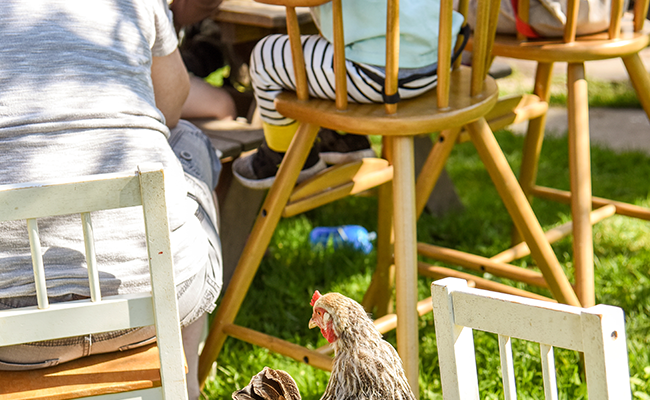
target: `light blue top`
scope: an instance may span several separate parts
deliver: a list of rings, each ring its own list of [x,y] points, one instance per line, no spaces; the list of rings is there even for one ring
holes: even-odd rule
[[[342,0],[344,33],[346,48],[346,58],[355,62],[381,66],[385,66],[385,39],[387,4],[386,0]],[[401,0],[399,4],[400,14],[400,55],[399,64],[400,68],[419,68],[437,63],[440,0]],[[321,33],[329,42],[333,43],[332,2],[311,9],[313,18]],[[462,15],[454,11],[453,16],[453,30],[454,42],[463,22]]]

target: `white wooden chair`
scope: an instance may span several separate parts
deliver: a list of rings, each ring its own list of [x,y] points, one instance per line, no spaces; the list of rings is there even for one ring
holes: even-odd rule
[[[581,308],[477,289],[469,288],[465,280],[454,278],[447,278],[433,282],[431,287],[437,344],[439,355],[443,396],[444,400],[457,399],[479,399],[477,371],[472,329],[498,334],[504,392],[506,400],[517,398],[511,344],[511,337],[540,343],[545,399],[558,399],[553,347],[564,348],[584,353],[587,386],[590,400],[608,399],[617,400],[631,399],[631,393],[623,310],[617,307],[602,305],[586,308]]]
[[[29,371],[0,371],[0,399],[60,399],[93,397],[91,399],[163,399],[172,400],[187,399],[184,362],[173,270],[162,165],[152,164],[130,173],[98,175],[47,182],[0,186],[0,221],[25,220],[31,246],[38,306],[0,311],[0,346],[5,346],[151,325],[155,325],[160,353],[157,346],[87,357],[49,368]],[[101,296],[94,244],[91,212],[122,207],[142,206],[151,278],[152,292],[127,295]],[[37,219],[42,217],[79,214],[84,235],[91,299],[49,304],[40,242]]]

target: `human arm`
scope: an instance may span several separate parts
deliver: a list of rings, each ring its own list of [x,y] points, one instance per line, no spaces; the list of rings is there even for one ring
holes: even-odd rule
[[[182,107],[188,95],[190,86],[189,77],[179,52],[178,49],[166,56],[158,57],[152,57],[151,76],[153,84],[155,100],[156,105],[164,116],[168,127],[172,128],[176,126],[180,118]]]
[[[218,7],[222,0],[175,0],[170,4],[170,8],[174,16],[174,24],[178,27],[195,23],[200,21],[210,16]]]
[[[231,120],[237,118],[237,110],[234,101],[232,97],[225,88],[213,86],[197,76],[190,76],[190,91],[186,101],[183,107],[181,116],[183,119],[202,118],[215,118],[221,120]]]

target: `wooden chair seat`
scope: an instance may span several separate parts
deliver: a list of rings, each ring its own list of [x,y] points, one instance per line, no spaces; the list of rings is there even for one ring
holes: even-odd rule
[[[117,358],[114,353],[100,354],[82,358],[55,366],[36,370],[22,371],[3,371],[0,375],[0,400],[60,400],[114,393],[157,387],[161,386],[159,354],[156,343],[143,347],[121,352]]]
[[[393,114],[386,113],[384,104],[363,104],[349,103],[346,110],[337,109],[335,102],[310,97],[307,101],[299,100],[295,92],[283,92],[275,101],[276,107],[280,113],[288,117],[325,127],[350,133],[367,134],[376,134],[380,131],[382,136],[410,136],[434,132],[457,126],[459,120],[471,121],[482,117],[493,107],[497,100],[498,89],[495,80],[488,76],[485,80],[485,84],[480,94],[473,97],[466,94],[470,91],[471,79],[471,69],[463,65],[451,72],[450,80],[449,107],[442,109],[438,108],[436,91],[432,90],[416,98],[403,100],[398,103],[397,112]]]
[[[576,41],[569,44],[563,42],[562,38],[555,38],[533,39],[522,42],[513,35],[498,35],[493,48],[494,53],[500,56],[542,62],[563,62],[574,63],[623,57],[628,55],[637,53],[650,45],[650,29],[646,28],[642,31],[634,32],[630,29],[622,31],[620,37],[615,40],[609,39],[607,32],[603,32],[591,35],[576,37]],[[624,25],[631,27],[631,21]]]

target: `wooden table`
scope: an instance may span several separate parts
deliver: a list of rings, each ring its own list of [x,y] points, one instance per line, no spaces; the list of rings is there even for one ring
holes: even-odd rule
[[[239,43],[252,41],[256,41],[265,36],[271,33],[286,33],[286,24],[284,7],[258,3],[252,0],[224,0],[219,7],[219,8],[212,18],[217,21],[222,29],[222,39],[230,43]],[[301,28],[306,27],[313,26],[312,20],[308,8],[304,7],[298,7],[296,9]]]
[[[249,88],[248,63],[252,50],[257,41],[270,34],[279,33],[286,33],[286,15],[283,7],[259,3],[252,0],[224,0],[211,18],[219,24],[222,42],[227,49],[231,70],[231,77],[244,87]],[[301,32],[309,34],[318,32],[313,22],[308,7],[296,7],[297,14],[301,27]]]

